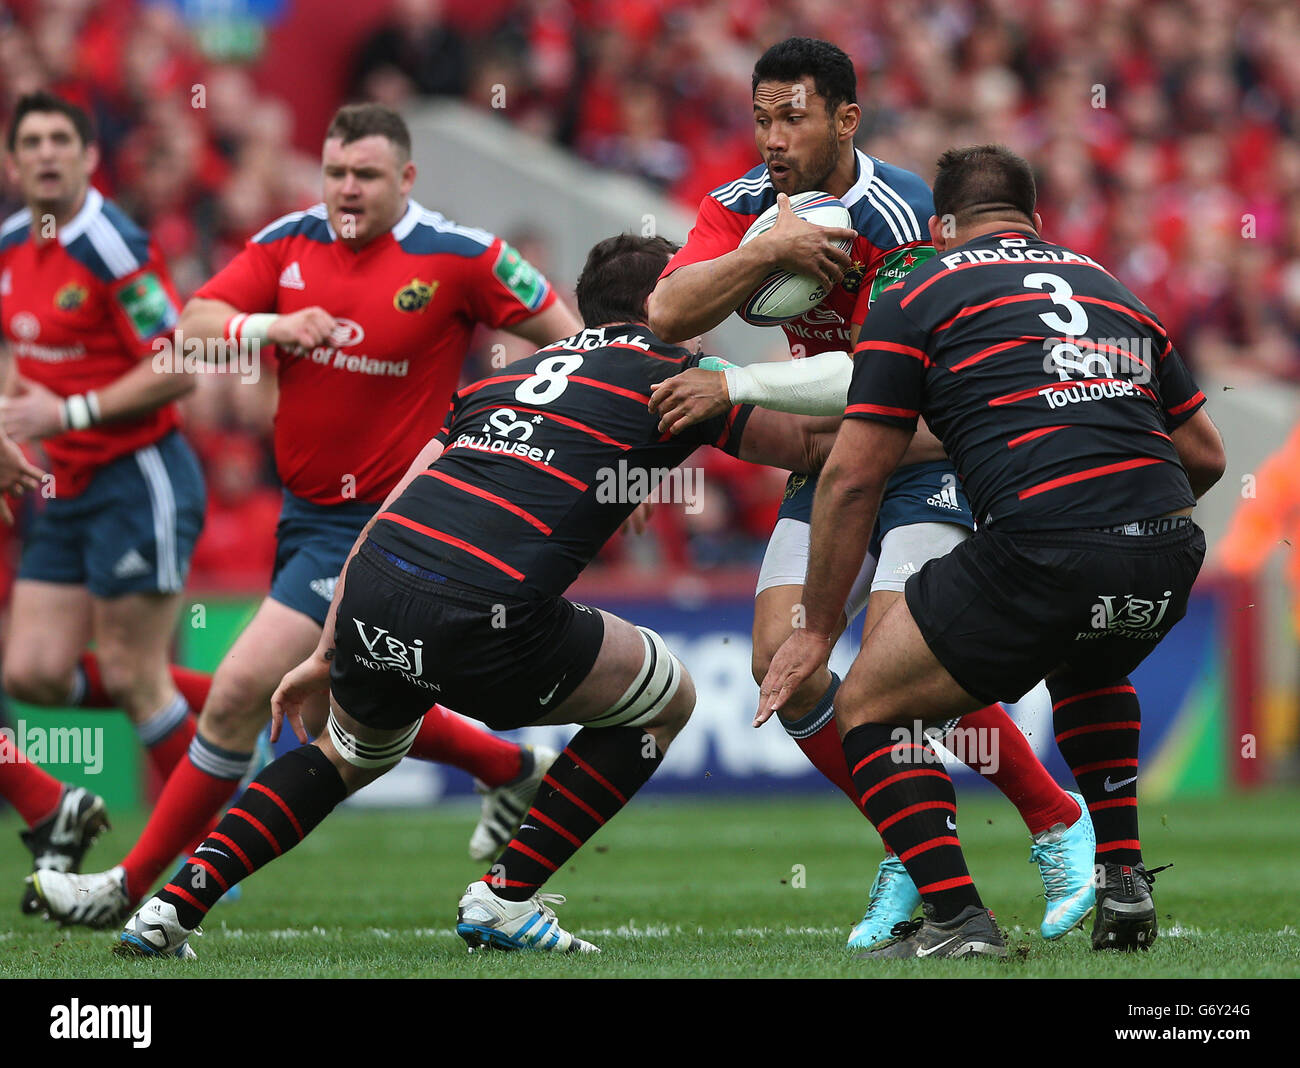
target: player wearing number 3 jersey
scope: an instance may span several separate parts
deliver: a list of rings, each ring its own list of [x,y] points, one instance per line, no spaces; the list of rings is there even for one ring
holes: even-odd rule
[[[1138,837],[1137,799],[1139,704],[1128,676],[1183,615],[1206,548],[1191,508],[1224,472],[1222,443],[1172,342],[1152,312],[1093,260],[1042,240],[1030,167],[1003,147],[986,146],[945,153],[935,183],[936,212],[955,223],[951,236],[931,217],[936,258],[882,294],[858,341],[845,418],[815,499],[806,590],[807,626],[782,645],[764,681],[765,705],[773,708],[825,662],[831,633],[863,554],[885,481],[923,415],[956,465],[981,525],[970,539],[908,580],[904,597],[871,632],[835,700],[845,756],[869,818],[897,853],[922,895],[926,917],[868,956],[1006,955],[1005,943],[974,889],[950,816],[956,811],[952,783],[926,744],[895,745],[895,723],[943,720],[996,700],[1015,700],[1045,676],[1053,699],[1057,742],[1094,817],[1100,878],[1092,944],[1097,948],[1147,948],[1156,935],[1156,918]]]

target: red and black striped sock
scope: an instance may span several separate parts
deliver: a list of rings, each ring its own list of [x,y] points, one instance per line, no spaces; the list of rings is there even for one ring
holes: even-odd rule
[[[175,906],[180,924],[192,929],[230,887],[299,843],[348,795],[341,776],[321,750],[310,744],[289,752],[266,767],[235,802],[214,830],[185,862],[157,896]]]
[[[950,778],[930,744],[897,740],[897,727],[889,724],[865,724],[848,731],[843,740],[846,759],[865,812],[889,847],[902,861],[925,903],[934,907],[932,918],[940,923],[955,916],[968,905],[983,906],[966,866],[955,826],[955,792]]]
[[[620,727],[601,729],[586,728],[578,732],[551,767],[515,838],[507,845],[484,878],[497,896],[514,901],[527,900],[602,826],[617,813],[656,770],[663,758],[654,737],[639,727]]]
[[[1097,837],[1096,863],[1140,864],[1142,859],[1138,827],[1137,784],[1139,757],[1140,708],[1136,692],[1127,677],[1098,688],[1093,681],[1085,683],[1063,674],[1049,680],[1057,745],[1072,772],[1091,815]]]

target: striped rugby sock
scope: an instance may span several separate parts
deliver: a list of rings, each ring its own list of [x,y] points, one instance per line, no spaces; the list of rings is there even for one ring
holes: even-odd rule
[[[209,910],[230,887],[298,844],[348,795],[339,772],[317,746],[308,744],[286,754],[263,769],[220,821],[157,896],[176,907],[178,919],[185,928],[195,928]]]
[[[835,723],[833,701],[842,679],[832,672],[830,685],[814,706],[805,716],[793,721],[780,720],[786,732],[792,738],[812,765],[853,801],[855,807],[860,808],[857,792],[844,760],[843,748]]]
[[[136,724],[137,735],[148,752],[150,761],[161,778],[166,779],[187,752],[195,736],[196,721],[186,698],[178,692],[173,699],[147,720]]]
[[[483,878],[498,897],[515,901],[526,901],[604,824],[614,816],[652,775],[663,759],[653,736],[638,727],[584,728],[572,739],[549,770],[518,831]]]
[[[844,736],[844,752],[865,812],[890,849],[902,861],[925,903],[934,907],[933,919],[939,923],[952,918],[968,905],[983,906],[966,866],[955,826],[955,794],[951,780],[931,745],[896,741],[894,725],[873,723],[856,727]]]
[[[1138,820],[1137,783],[1139,767],[1140,705],[1134,688],[1127,677],[1098,688],[1094,682],[1083,683],[1070,676],[1058,676],[1049,681],[1057,745],[1072,772],[1089,809],[1096,833],[1096,863],[1114,863],[1134,866],[1142,862]]]
[[[126,871],[128,895],[134,900],[141,898],[169,864],[211,826],[211,822],[236,789],[252,759],[253,753],[236,753],[220,748],[196,733],[185,757],[181,759],[168,779],[144,830],[122,863]]]

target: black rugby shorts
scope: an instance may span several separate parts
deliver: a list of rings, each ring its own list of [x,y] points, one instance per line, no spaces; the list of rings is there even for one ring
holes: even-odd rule
[[[1166,533],[1136,536],[1095,531],[1006,532],[984,527],[946,556],[930,561],[906,582],[906,603],[931,651],[967,692],[986,702],[1017,700],[1058,667],[1068,666],[1100,686],[1128,675],[1185,614],[1189,595],[1207,549],[1203,532],[1192,522]]]
[[[600,653],[605,623],[597,610],[557,597],[540,600],[523,600],[471,587],[413,566],[367,540],[348,566],[343,596],[336,618],[334,659],[331,664],[331,691],[341,708],[362,723],[378,729],[396,729],[420,719],[436,702],[498,730],[508,730],[534,723],[565,700],[588,675]]]

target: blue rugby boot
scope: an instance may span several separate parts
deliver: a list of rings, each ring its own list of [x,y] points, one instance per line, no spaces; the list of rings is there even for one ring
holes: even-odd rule
[[[1070,828],[1060,823],[1034,837],[1029,860],[1039,866],[1047,899],[1045,913],[1040,928],[1042,938],[1049,940],[1059,938],[1084,920],[1095,906],[1095,835],[1091,819],[1082,797],[1075,792],[1070,795],[1080,805],[1081,815]]]
[[[890,855],[882,860],[870,891],[869,901],[864,915],[851,932],[847,944],[848,949],[868,950],[892,939],[892,930],[896,925],[908,921],[921,903],[921,898],[906,868],[896,856]]]

